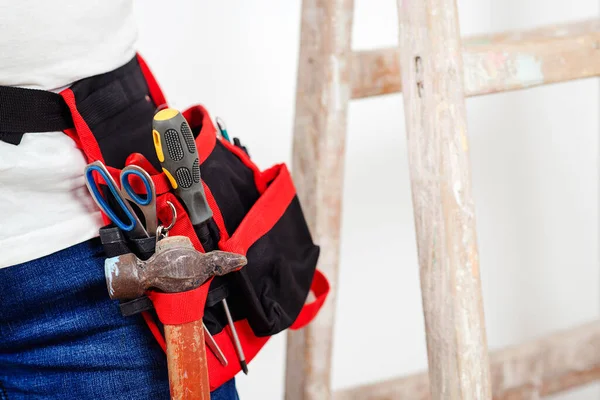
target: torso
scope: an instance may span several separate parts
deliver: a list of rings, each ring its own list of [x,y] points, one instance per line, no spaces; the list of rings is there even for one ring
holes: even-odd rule
[[[85,1],[50,0],[46,1],[20,0],[0,0],[0,85],[59,91],[80,79],[110,71],[123,65],[134,57],[137,34],[131,0]],[[0,268],[11,266],[44,256],[97,236],[102,223],[99,211],[91,199],[84,184],[83,172],[86,162],[84,156],[71,139],[62,132],[26,133],[18,146],[0,141]]]

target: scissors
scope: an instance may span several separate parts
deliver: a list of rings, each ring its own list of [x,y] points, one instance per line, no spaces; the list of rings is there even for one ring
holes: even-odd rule
[[[96,161],[87,165],[85,169],[85,180],[87,187],[96,203],[115,225],[133,238],[149,237],[155,233],[157,229],[156,198],[155,186],[149,174],[139,166],[131,165],[121,169],[120,178],[121,190],[117,185],[105,165],[100,161]],[[111,207],[98,188],[98,183],[94,178],[94,172],[98,173],[102,178],[112,194],[127,221],[123,221]],[[129,181],[131,175],[137,176],[145,184],[146,196],[144,197],[135,192]],[[129,203],[132,202],[142,211],[145,221],[144,226]]]

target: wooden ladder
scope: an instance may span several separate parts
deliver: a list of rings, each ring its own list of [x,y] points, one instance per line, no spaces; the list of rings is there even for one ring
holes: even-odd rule
[[[399,20],[399,48],[354,52],[350,49],[354,0],[304,0],[302,4],[301,35],[293,148],[293,173],[300,199],[315,240],[322,248],[320,267],[332,282],[332,293],[318,318],[305,329],[289,333],[286,372],[286,400],[413,399],[534,399],[584,384],[600,377],[600,321],[488,354],[482,299],[471,178],[465,106],[465,97],[519,89],[600,75],[600,20],[586,21],[525,31],[466,38],[461,41],[455,0],[397,0]],[[348,100],[399,92],[403,93],[408,142],[409,162],[428,355],[429,372],[332,393],[330,385],[333,330],[339,251],[347,108]]]

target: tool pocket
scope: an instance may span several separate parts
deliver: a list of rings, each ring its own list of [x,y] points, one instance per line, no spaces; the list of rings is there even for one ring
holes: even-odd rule
[[[261,172],[241,146],[234,145],[221,137],[215,141],[213,149],[201,163],[201,175],[205,185],[205,189],[219,233],[218,249],[246,255],[249,263],[239,271],[215,279],[211,284],[204,316],[205,323],[211,332],[216,333],[222,330],[226,321],[220,301],[226,297],[234,320],[246,319],[255,336],[270,336],[290,327],[302,309],[311,287],[319,254],[319,247],[314,244],[307,225],[287,166],[281,164]],[[196,132],[199,152],[201,148],[200,136],[205,134],[205,128],[200,122],[206,122],[204,109],[198,106],[185,112],[192,130]]]
[[[222,250],[242,254],[248,258],[248,264],[241,270],[232,274],[234,289],[229,301],[234,309],[245,315],[256,336],[268,336],[273,335],[291,326],[301,311],[309,292],[314,275],[320,248],[314,244],[307,226],[289,173],[285,165],[277,165],[260,176],[264,183],[265,189],[230,237],[218,245]]]

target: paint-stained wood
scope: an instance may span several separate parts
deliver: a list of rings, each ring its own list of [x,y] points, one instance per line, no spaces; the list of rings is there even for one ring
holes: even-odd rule
[[[352,87],[352,98],[356,99],[400,92],[401,90],[401,81],[399,57],[399,49],[395,48],[373,50],[355,51],[352,55],[352,77],[351,81]]]
[[[171,397],[174,400],[210,400],[209,376],[208,372],[202,320],[179,325],[165,325],[165,332],[166,350]]]
[[[332,292],[317,318],[307,327],[299,331],[289,331],[286,370],[286,400],[326,400],[331,398],[331,362],[333,342],[333,330],[339,255],[339,247],[346,127],[347,104],[350,97],[350,74],[351,34],[353,7],[353,0],[303,0],[302,5],[301,38],[297,84],[292,171],[299,198],[313,238],[321,247],[319,266],[330,280]]]
[[[481,35],[464,39],[463,44],[465,90],[467,97],[533,87],[541,85],[591,77],[600,75],[600,20],[587,20],[581,22],[538,28],[532,30]],[[400,51],[397,47],[377,50],[354,52],[352,58],[352,97],[356,99],[366,97],[401,92],[401,81],[399,59]]]
[[[463,81],[462,51],[455,0],[398,0],[400,55],[405,116],[407,130],[409,163],[425,324],[432,398],[438,400],[491,399],[491,389],[488,353],[483,311],[475,221],[475,211],[471,188],[471,179]]]
[[[600,379],[600,320],[588,324],[494,352],[490,355],[493,395],[494,400],[536,400],[543,396],[554,394]],[[420,374],[347,389],[335,393],[334,400],[430,400],[428,373]]]

